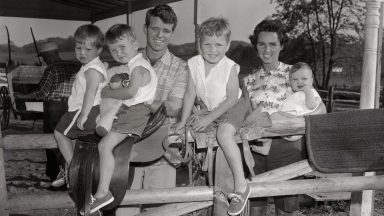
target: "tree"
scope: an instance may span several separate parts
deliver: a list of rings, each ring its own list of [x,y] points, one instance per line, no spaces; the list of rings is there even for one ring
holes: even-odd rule
[[[306,60],[313,68],[315,81],[315,85],[323,89],[327,89],[331,76],[332,68],[339,63],[337,62],[344,58],[349,58],[352,56],[346,56],[339,51],[343,49],[342,44],[352,44],[362,40],[363,36],[362,34],[364,13],[364,3],[360,1],[352,0],[276,0],[277,5],[276,12],[272,17],[281,19],[286,28],[289,35],[294,40],[295,48],[289,51],[292,55],[294,51],[302,54],[297,56],[306,56]],[[290,59],[298,61],[302,59]]]

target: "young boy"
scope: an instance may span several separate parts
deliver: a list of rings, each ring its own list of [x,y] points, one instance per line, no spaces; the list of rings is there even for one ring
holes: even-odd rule
[[[100,94],[102,89],[107,83],[107,73],[105,67],[98,57],[102,50],[104,40],[104,36],[99,27],[89,24],[78,27],[74,35],[74,38],[76,43],[75,48],[76,57],[83,65],[80,70],[76,75],[68,102],[68,112],[63,115],[55,129],[54,134],[56,140],[58,144],[59,149],[64,157],[67,165],[70,164],[73,154],[73,145],[72,140],[85,135],[94,134],[96,123],[96,118],[99,113],[99,105],[101,98]],[[65,182],[65,171],[62,170],[59,174],[57,178],[52,184],[59,185],[63,185]]]
[[[302,62],[298,62],[291,67],[289,77],[290,85],[293,93],[287,97],[279,111],[272,114],[271,115],[272,124],[274,122],[281,121],[285,119],[294,117],[299,116],[309,115],[318,108],[322,101],[320,96],[314,88],[313,85],[313,76],[312,71],[309,65]],[[262,154],[267,155],[270,149],[271,143],[269,139],[263,139],[263,146],[252,146],[253,150]],[[302,135],[294,135],[292,136],[288,136],[283,138],[289,141],[295,141],[301,139]]]
[[[199,35],[201,54],[192,58],[187,62],[190,70],[187,89],[184,99],[181,120],[176,126],[176,131],[180,130],[186,123],[188,118],[191,113],[196,96],[206,105],[208,112],[202,115],[194,116],[191,125],[193,130],[202,132],[212,123],[217,129],[217,140],[224,153],[234,177],[235,189],[228,211],[229,215],[239,215],[243,210],[250,193],[250,188],[246,181],[243,170],[241,153],[234,138],[236,132],[240,127],[244,119],[245,105],[243,98],[239,101],[241,94],[239,87],[238,75],[240,68],[237,64],[225,56],[230,44],[230,30],[228,21],[223,18],[210,18],[202,23],[199,30]]]
[[[100,166],[100,176],[98,188],[94,196],[94,200],[91,204],[90,212],[93,213],[112,202],[114,198],[109,189],[110,182],[113,174],[115,163],[114,157],[112,152],[115,146],[129,136],[141,136],[149,118],[150,114],[150,105],[153,101],[157,86],[157,79],[156,74],[149,62],[144,59],[141,53],[138,53],[138,44],[134,32],[128,25],[122,24],[117,24],[110,27],[106,33],[106,42],[113,58],[118,62],[123,64],[116,69],[118,73],[127,73],[130,79],[128,86],[124,88],[112,89],[108,86],[102,90],[102,98],[113,98],[123,100],[123,104],[117,114],[117,120],[113,122],[111,131],[105,136],[101,140],[99,144]]]

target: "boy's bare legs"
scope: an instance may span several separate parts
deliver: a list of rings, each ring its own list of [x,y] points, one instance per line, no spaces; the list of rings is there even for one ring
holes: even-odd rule
[[[74,147],[73,149],[73,144],[72,140],[56,130],[54,132],[54,136],[57,142],[58,146],[58,147],[64,158],[67,164],[68,165],[69,165],[72,159],[73,155]]]
[[[128,134],[124,134],[112,132],[109,132],[106,136],[102,138],[98,145],[98,147],[100,158],[100,176],[99,183],[97,191],[94,196],[97,200],[98,199],[105,197],[109,191],[109,187],[110,183],[113,173],[115,165],[115,160],[113,154],[113,150],[115,146],[116,146],[128,136]]]
[[[247,183],[245,179],[243,167],[241,154],[236,142],[235,142],[234,138],[236,131],[232,125],[226,123],[222,124],[218,128],[217,133],[217,137],[219,144],[222,149],[227,160],[234,177],[235,192],[244,192],[246,189]]]

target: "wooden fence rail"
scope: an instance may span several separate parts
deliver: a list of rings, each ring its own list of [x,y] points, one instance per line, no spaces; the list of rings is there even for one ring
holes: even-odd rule
[[[353,109],[357,109],[359,108],[360,100],[360,93],[346,90],[335,89],[332,85],[328,90],[323,90],[319,89],[317,90],[321,97],[324,103],[326,104],[327,110],[329,112],[345,111]]]
[[[305,159],[304,160],[299,162],[256,176],[250,184],[251,190],[251,197],[277,196],[284,195],[313,193],[324,192],[333,192],[356,191],[364,190],[368,189],[373,190],[384,189],[384,176],[375,176],[341,177],[321,179],[300,180],[284,181],[302,174],[305,169],[307,173],[313,170]],[[128,190],[121,204],[123,205],[140,204],[194,202],[197,204],[206,206],[208,201],[212,201],[213,197],[213,187],[203,186],[197,187],[183,187],[167,189],[156,189]],[[7,203],[1,203],[5,208],[5,213],[1,213],[0,215],[7,215],[12,212],[25,212],[38,209],[69,208],[75,207],[67,192],[34,192],[33,194],[11,195]],[[290,175],[281,175],[281,173],[287,173]]]
[[[339,192],[384,189],[384,176],[366,176],[303,180],[284,181],[314,171],[306,160],[274,170],[259,175],[253,178],[250,185],[252,190],[251,197],[257,197],[312,193],[323,192]],[[27,135],[8,135],[2,138],[0,135],[0,216],[7,216],[11,213],[16,212],[24,212],[36,209],[69,208],[74,207],[74,204],[66,192],[33,192],[33,194],[16,194],[7,196],[6,181],[5,176],[3,150],[56,148],[57,146],[54,138],[52,134],[29,134]],[[134,204],[157,203],[185,203],[177,208],[183,208],[182,212],[198,210],[212,204],[214,188],[202,186],[200,187],[183,187],[167,189],[129,190],[122,201],[122,205]],[[262,130],[254,130],[250,129],[242,134],[250,139],[263,137],[300,134],[305,133],[305,123],[303,118],[296,118],[286,122],[277,122],[273,127]],[[151,214],[147,212],[146,215],[160,215],[155,211]],[[169,209],[162,210],[169,213]],[[174,212],[174,215],[179,215]]]

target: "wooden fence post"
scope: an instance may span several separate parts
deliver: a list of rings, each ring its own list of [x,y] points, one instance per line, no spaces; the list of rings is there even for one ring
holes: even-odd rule
[[[9,214],[7,208],[8,205],[7,200],[7,190],[5,174],[5,168],[4,164],[5,164],[3,149],[4,145],[3,144],[3,138],[1,134],[1,128],[0,130],[0,216],[8,216]]]
[[[374,108],[375,104],[375,94],[376,78],[377,62],[378,40],[378,33],[380,22],[380,2],[383,0],[364,0],[367,9],[365,21],[365,35],[363,64],[362,73],[361,88],[360,105],[360,109],[369,109]],[[372,211],[374,202],[373,195],[374,197],[374,191],[364,191],[360,194],[352,193],[351,199],[350,216],[368,216],[373,215]],[[374,175],[374,173],[367,173],[364,175]]]

